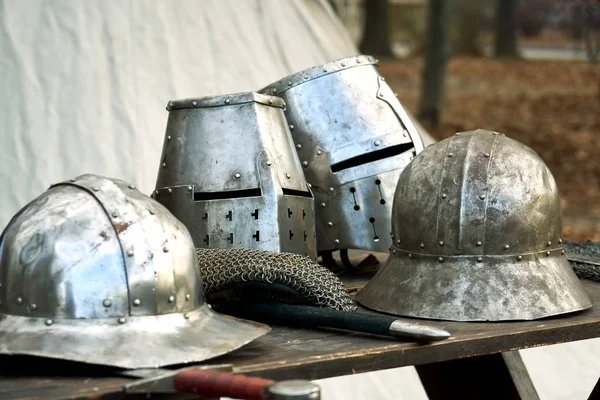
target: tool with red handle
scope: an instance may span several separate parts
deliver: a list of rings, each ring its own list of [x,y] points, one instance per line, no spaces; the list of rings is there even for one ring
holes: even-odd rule
[[[167,373],[162,375],[136,381],[125,386],[125,391],[131,393],[171,393],[176,392],[197,394],[209,397],[227,397],[246,400],[315,400],[320,399],[320,387],[308,381],[294,380],[277,382],[261,378],[223,372],[223,370],[231,370],[231,366],[209,366],[207,367],[193,367]]]

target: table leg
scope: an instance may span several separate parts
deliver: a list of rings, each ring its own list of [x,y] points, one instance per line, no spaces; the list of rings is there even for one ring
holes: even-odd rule
[[[540,400],[538,395],[520,356],[517,351],[474,357],[415,366],[427,394],[430,400],[453,399],[457,398],[464,399],[515,399]]]

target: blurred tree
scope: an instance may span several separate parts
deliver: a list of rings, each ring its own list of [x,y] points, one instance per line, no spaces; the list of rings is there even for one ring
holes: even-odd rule
[[[495,52],[495,57],[519,57],[517,46],[517,35],[516,12],[517,0],[497,0],[496,17]]]
[[[418,115],[419,120],[423,123],[433,127],[438,126],[441,119],[441,111],[443,100],[445,74],[446,64],[448,53],[448,33],[449,0],[429,0],[427,24],[427,33],[424,66],[422,76],[421,91]]]
[[[483,55],[480,43],[480,35],[485,24],[484,15],[484,10],[485,2],[480,1],[462,0],[454,1],[451,3],[452,11],[451,9],[454,29],[452,44],[452,53],[465,54],[479,56]]]
[[[364,26],[362,39],[359,48],[361,53],[382,56],[392,57],[389,29],[389,0],[364,0],[365,13]]]

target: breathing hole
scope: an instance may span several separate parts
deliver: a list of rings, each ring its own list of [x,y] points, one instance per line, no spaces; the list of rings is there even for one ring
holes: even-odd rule
[[[375,222],[375,218],[371,217],[369,218],[369,222],[374,223]]]
[[[355,205],[354,208],[354,210],[358,211],[359,209],[360,211],[360,206],[359,205]]]
[[[374,241],[377,242],[379,241],[379,237],[378,236],[374,236]]]
[[[386,201],[383,199],[381,199],[380,202],[380,204],[384,205],[385,203],[386,205]]]
[[[381,183],[382,182],[378,179],[375,181],[376,185],[380,185]]]
[[[350,190],[351,193],[355,193],[356,191],[357,190],[353,187],[351,187]]]

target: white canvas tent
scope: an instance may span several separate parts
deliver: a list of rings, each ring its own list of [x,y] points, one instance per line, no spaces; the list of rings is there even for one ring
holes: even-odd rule
[[[338,58],[358,54],[354,43],[325,0],[104,0],[0,0],[0,227],[5,226],[18,209],[44,191],[50,184],[84,173],[92,173],[125,179],[149,194],[154,186],[167,115],[165,104],[171,99],[255,90],[289,73]],[[600,342],[596,340],[521,352],[543,399],[585,399],[597,379],[600,368]],[[326,399],[423,399],[425,395],[413,368],[322,381]]]

